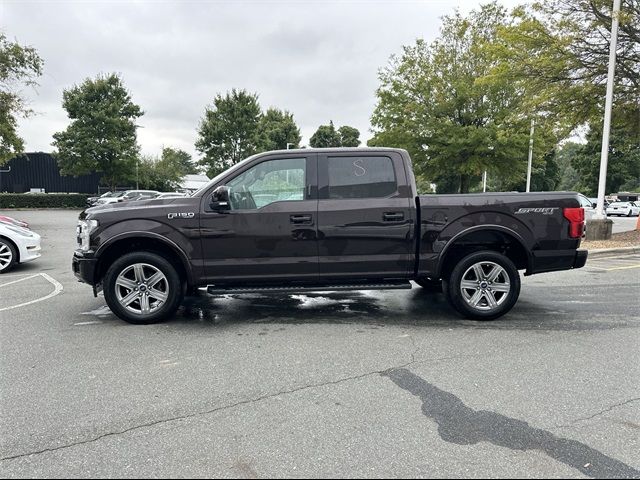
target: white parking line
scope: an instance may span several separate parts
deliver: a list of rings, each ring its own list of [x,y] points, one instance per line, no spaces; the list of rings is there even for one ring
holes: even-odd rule
[[[0,287],[2,287],[10,285],[27,280],[40,276],[40,274],[35,274],[33,275],[27,276],[13,281],[1,284],[0,283]]]
[[[41,276],[50,283],[54,286],[54,290],[46,296],[27,302],[25,302],[20,304],[2,308],[0,308],[0,312],[14,309],[40,302],[48,299],[58,295],[63,291],[63,286],[56,280],[47,274],[45,273],[40,273],[30,278],[37,276]],[[29,279],[26,278],[22,280]]]

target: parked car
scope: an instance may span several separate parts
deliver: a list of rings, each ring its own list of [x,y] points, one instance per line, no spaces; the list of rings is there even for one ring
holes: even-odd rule
[[[596,213],[596,204],[593,203],[591,199],[579,193],[578,198],[580,205],[584,210],[585,218],[586,221],[593,219]]]
[[[78,246],[72,261],[73,274],[93,287],[94,293],[101,291],[114,314],[131,323],[148,324],[166,319],[175,313],[185,293],[206,286],[210,295],[310,291],[411,289],[411,280],[426,288],[438,282],[452,306],[467,319],[490,320],[509,312],[520,293],[520,269],[527,275],[584,267],[588,252],[578,249],[584,230],[584,213],[576,193],[558,192],[445,195],[418,195],[410,157],[405,150],[385,148],[350,149],[306,149],[259,153],[233,166],[190,197],[155,200],[141,206],[124,202],[86,210],[79,215]]]
[[[107,198],[117,197],[122,195],[126,192],[122,191],[109,191],[99,196],[89,197],[87,199],[86,203],[88,207],[94,206],[100,199]]]
[[[628,216],[636,216],[640,215],[640,207],[636,206],[633,202],[614,202],[607,207],[606,211],[607,215]]]
[[[588,198],[591,203],[593,208],[595,209],[597,206],[597,197],[590,197]],[[603,204],[605,210],[609,205],[611,203],[605,198]]]
[[[177,192],[163,192],[153,198],[159,199],[170,198],[175,198],[186,197],[187,195],[188,194]]]
[[[41,245],[41,239],[39,235],[29,229],[6,222],[0,222],[0,275],[9,271],[17,264],[28,262],[36,259],[40,257]]]
[[[95,205],[102,205],[106,204],[130,201],[137,200],[141,200],[154,198],[161,193],[160,192],[147,190],[127,190],[129,191],[117,192],[122,194],[109,197],[101,198],[97,200]]]
[[[28,229],[29,227],[28,223],[14,218],[2,215],[0,215],[0,222]]]

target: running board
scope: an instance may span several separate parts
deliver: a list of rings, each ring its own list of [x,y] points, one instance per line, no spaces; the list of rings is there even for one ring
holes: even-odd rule
[[[287,286],[288,287],[274,286],[221,287],[209,286],[206,292],[211,295],[241,294],[252,293],[288,293],[311,292],[336,291],[369,290],[412,289],[410,281],[390,281],[381,283],[370,283],[323,285]]]

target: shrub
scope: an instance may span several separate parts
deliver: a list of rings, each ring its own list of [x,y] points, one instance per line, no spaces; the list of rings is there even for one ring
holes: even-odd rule
[[[0,193],[0,209],[7,208],[67,208],[80,209],[86,207],[86,199],[90,196],[85,194],[26,194]]]

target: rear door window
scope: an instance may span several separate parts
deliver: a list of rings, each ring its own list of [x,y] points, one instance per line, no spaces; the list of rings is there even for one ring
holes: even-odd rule
[[[397,182],[393,163],[391,158],[383,156],[337,156],[328,158],[328,199],[382,198],[390,196],[397,192]]]

